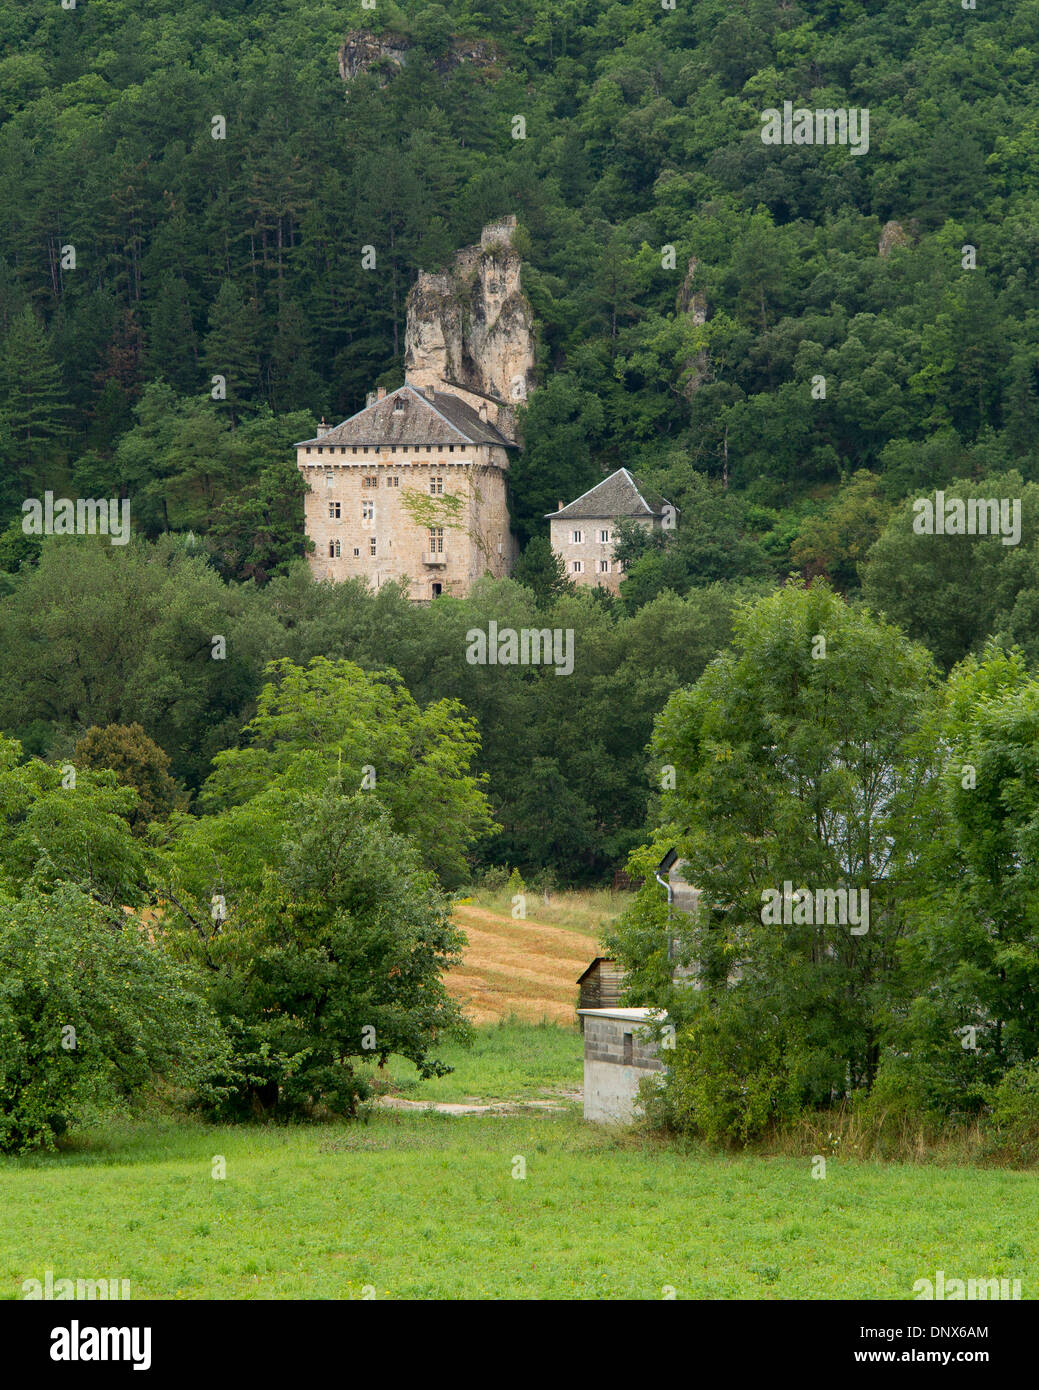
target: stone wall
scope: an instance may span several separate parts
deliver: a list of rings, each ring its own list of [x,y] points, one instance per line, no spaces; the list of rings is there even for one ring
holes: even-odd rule
[[[593,587],[600,585],[617,594],[624,575],[620,563],[612,557],[616,540],[615,523],[610,520],[568,519],[554,519],[549,522],[552,551],[562,558],[568,580],[575,584]],[[655,523],[649,518],[632,518],[649,530]],[[578,542],[573,540],[574,532],[579,532],[583,538]],[[574,571],[574,562],[581,562],[581,571]],[[600,538],[605,531],[610,539],[605,542]],[[609,568],[604,571],[600,568],[604,562]]]
[[[635,1118],[639,1084],[647,1076],[664,1070],[648,1027],[649,1010],[582,1010],[585,1049],[584,1072],[584,1115],[587,1120],[603,1123],[629,1123]],[[626,1046],[626,1038],[630,1039],[630,1057]]]
[[[428,446],[424,448],[375,448],[317,453],[317,445],[297,450],[297,463],[310,488],[305,499],[306,533],[316,546],[308,558],[315,578],[339,581],[362,576],[376,589],[388,581],[408,578],[410,597],[422,601],[434,597],[436,583],[443,594],[463,595],[484,572],[503,578],[512,566],[513,544],[509,529],[505,483],[507,452],[498,446]],[[409,492],[436,501],[429,485],[434,478],[442,479],[442,494],[460,496],[463,504],[455,524],[443,526],[443,550],[430,551],[429,527],[416,521],[404,503]],[[330,557],[328,545],[338,542],[340,554]],[[376,486],[365,485],[365,478],[376,478]],[[329,515],[338,503],[339,516]]]

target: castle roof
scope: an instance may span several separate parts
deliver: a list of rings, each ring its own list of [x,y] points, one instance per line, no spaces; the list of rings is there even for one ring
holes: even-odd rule
[[[296,447],[308,445],[337,446],[391,446],[421,447],[438,444],[485,444],[513,448],[518,447],[488,421],[481,420],[479,414],[459,397],[447,392],[433,391],[431,400],[424,390],[406,384],[374,402],[317,438],[299,441]]]
[[[657,517],[662,516],[664,507],[670,505],[660,494],[644,486],[625,468],[621,468],[567,505],[556,511],[544,515],[549,519],[613,519],[621,517]]]

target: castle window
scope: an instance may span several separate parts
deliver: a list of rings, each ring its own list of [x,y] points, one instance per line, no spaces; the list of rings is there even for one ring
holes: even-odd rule
[[[450,453],[454,453],[454,447],[456,446],[450,445],[448,447]]]
[[[362,480],[362,485],[367,488],[375,488],[378,484],[378,479],[377,475],[365,475]]]
[[[579,560],[572,562],[572,573],[583,573],[583,562]]]
[[[319,455],[323,453],[323,449],[322,445],[317,447],[317,452]]]
[[[368,501],[362,501],[362,522],[374,522],[374,502]]]
[[[443,493],[443,480],[442,476],[430,477],[429,485],[430,495],[439,495]]]
[[[358,452],[358,447],[353,445],[352,452],[355,456]]]
[[[395,399],[394,406],[394,412],[403,411],[406,405],[406,400],[403,396],[399,396]]]
[[[331,468],[327,468],[325,476],[326,483],[326,487],[332,487],[334,482],[334,474]]]
[[[366,456],[369,453],[368,446],[363,446],[363,452]]]
[[[339,540],[329,541],[329,558],[339,558],[341,555],[341,543]]]
[[[341,520],[341,503],[338,501],[329,501],[329,519],[334,520]]]
[[[306,446],[306,453],[309,455],[312,451],[310,446]]]
[[[601,543],[609,543],[610,539],[610,534],[609,530],[600,530],[599,539]]]
[[[598,569],[600,573],[609,573],[609,561],[605,560],[600,560],[598,563]]]
[[[354,547],[353,552],[354,557],[359,557],[360,551],[358,547]]]
[[[429,549],[431,554],[438,554],[443,553],[443,540],[444,528],[440,527],[431,527],[429,530]]]
[[[374,536],[369,539],[369,553],[373,558],[376,554],[376,539]]]
[[[572,543],[579,544],[583,542],[583,531],[579,530],[574,530],[571,534],[571,539]]]

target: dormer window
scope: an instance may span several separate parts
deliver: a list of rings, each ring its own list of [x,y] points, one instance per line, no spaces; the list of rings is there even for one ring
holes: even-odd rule
[[[406,406],[406,399],[402,396],[396,396],[394,403],[394,412],[403,411]]]

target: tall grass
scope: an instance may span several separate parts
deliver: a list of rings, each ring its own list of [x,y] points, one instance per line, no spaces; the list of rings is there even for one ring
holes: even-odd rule
[[[602,889],[555,891],[526,890],[526,920],[598,937],[604,926],[614,920],[629,906],[634,894]],[[462,902],[510,917],[512,912],[512,894],[504,889],[493,889],[478,885],[459,895]]]

